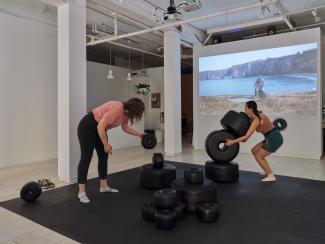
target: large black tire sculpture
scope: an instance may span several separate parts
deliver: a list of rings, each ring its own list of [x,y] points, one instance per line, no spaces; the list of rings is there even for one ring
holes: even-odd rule
[[[153,156],[152,160],[153,166],[153,167],[157,169],[161,169],[163,166],[164,162],[164,158],[162,153],[154,153]]]
[[[156,189],[154,190],[165,188],[169,188],[171,184],[171,182],[175,180],[176,178],[176,167],[172,165],[165,163],[161,169],[154,169],[153,164],[149,164],[143,165],[140,169],[140,184],[143,188],[150,189]]]
[[[30,183],[26,183],[22,188],[20,192],[20,195],[21,199],[28,203],[33,202],[40,196],[42,192],[42,188],[41,185],[36,182],[28,182]]]
[[[150,133],[148,133],[144,135],[143,136],[141,140],[141,142],[142,146],[146,149],[151,149],[155,147],[157,143],[157,141],[155,135]]]
[[[204,173],[202,169],[200,168],[189,168],[184,171],[184,178],[187,183],[196,184],[202,183],[204,178]]]
[[[218,219],[219,215],[219,206],[217,203],[213,202],[206,202],[198,204],[197,209],[197,216],[200,221],[209,223],[214,222]]]
[[[245,135],[250,126],[250,121],[248,117],[245,113],[239,113],[235,111],[231,110],[229,110],[220,121],[221,124],[223,128],[233,134],[237,138]]]
[[[227,183],[237,182],[239,178],[239,168],[238,164],[234,162],[222,163],[217,163],[211,160],[210,160],[206,162],[205,167],[205,172],[206,178],[207,178],[216,182]]]
[[[177,194],[176,190],[171,188],[166,188],[156,191],[154,194],[155,203],[158,208],[163,209],[170,209],[176,206],[178,197]]]
[[[202,184],[194,184],[186,183],[184,179],[176,179],[172,184],[172,188],[174,188],[177,192],[181,201],[183,201],[187,203],[189,212],[195,212],[196,210],[197,204],[203,202],[216,202],[217,200],[217,188],[215,183],[207,179],[206,178]]]
[[[287,123],[285,119],[281,118],[278,118],[273,121],[273,125],[280,131],[282,131],[286,129],[287,127]]]
[[[154,214],[154,221],[155,225],[158,229],[169,230],[174,228],[176,224],[177,218],[177,216],[175,210],[168,209],[164,209],[162,210],[156,210]]]
[[[228,162],[232,160],[238,155],[239,151],[239,145],[238,143],[233,145],[229,147],[225,147],[224,144],[228,138],[232,140],[236,138],[230,133],[224,130],[220,130],[218,131],[214,131],[210,133],[206,139],[205,143],[205,147],[206,151],[208,154],[214,161],[222,163]]]

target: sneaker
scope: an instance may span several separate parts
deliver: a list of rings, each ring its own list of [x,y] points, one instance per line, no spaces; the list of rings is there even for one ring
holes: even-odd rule
[[[38,182],[41,186],[43,189],[47,189],[54,188],[55,186],[55,184],[48,179],[44,179],[46,178],[39,180],[38,181]]]
[[[85,203],[85,204],[90,202],[90,201],[85,192],[79,192],[78,195],[78,199],[79,199],[81,203]]]
[[[112,188],[108,187],[104,188],[100,187],[100,192],[104,192],[117,193],[119,192],[119,190]]]
[[[268,176],[262,179],[262,182],[275,182],[276,181],[276,177],[272,174],[269,174]]]

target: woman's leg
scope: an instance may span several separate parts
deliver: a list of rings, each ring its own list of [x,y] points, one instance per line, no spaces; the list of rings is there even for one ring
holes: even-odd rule
[[[95,149],[97,153],[98,159],[98,173],[100,181],[100,187],[102,188],[106,188],[108,187],[107,178],[107,172],[108,158],[108,154],[105,152],[103,144],[99,136],[96,139]]]
[[[95,147],[98,157],[98,171],[100,182],[100,192],[115,192],[113,193],[120,192],[116,189],[111,188],[108,186],[107,175],[107,168],[108,154],[105,152],[104,147],[99,136],[98,136]]]
[[[251,150],[252,153],[255,158],[255,154],[259,151],[259,149],[263,147],[264,142],[263,141],[259,143],[254,146]]]
[[[87,119],[83,119],[80,123],[78,129],[78,136],[81,152],[81,156],[78,167],[78,174],[79,192],[85,192],[85,185],[87,180],[87,176],[89,168],[90,163],[93,155],[93,151],[95,147],[96,139],[96,134],[91,130],[91,126],[87,126],[89,121]]]
[[[264,141],[260,142],[254,146],[251,150],[252,153],[255,159],[255,156],[259,150],[263,147],[264,143]],[[262,175],[266,175],[267,173],[263,170],[260,174]]]
[[[272,174],[272,171],[266,159],[264,159],[272,153],[270,152],[269,152],[262,148],[260,148],[254,155],[255,158],[258,163],[266,173],[267,175]]]

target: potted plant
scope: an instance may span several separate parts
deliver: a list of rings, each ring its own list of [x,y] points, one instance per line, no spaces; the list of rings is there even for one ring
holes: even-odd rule
[[[149,94],[151,90],[150,88],[150,84],[140,83],[136,85],[135,86],[135,90],[136,94],[143,95],[147,95]]]

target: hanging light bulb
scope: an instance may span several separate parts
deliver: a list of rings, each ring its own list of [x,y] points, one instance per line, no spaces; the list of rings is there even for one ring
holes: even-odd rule
[[[111,69],[108,70],[107,79],[114,79],[114,77]]]
[[[109,68],[107,76],[107,79],[114,79],[114,78],[111,68]],[[110,60],[109,64],[111,67],[111,43],[109,43],[109,48],[110,56]]]
[[[127,79],[125,80],[131,81],[132,79],[131,74],[132,73],[128,72]]]
[[[132,79],[131,75],[130,60],[130,40],[128,40],[129,46],[129,70],[126,80],[131,81]]]

